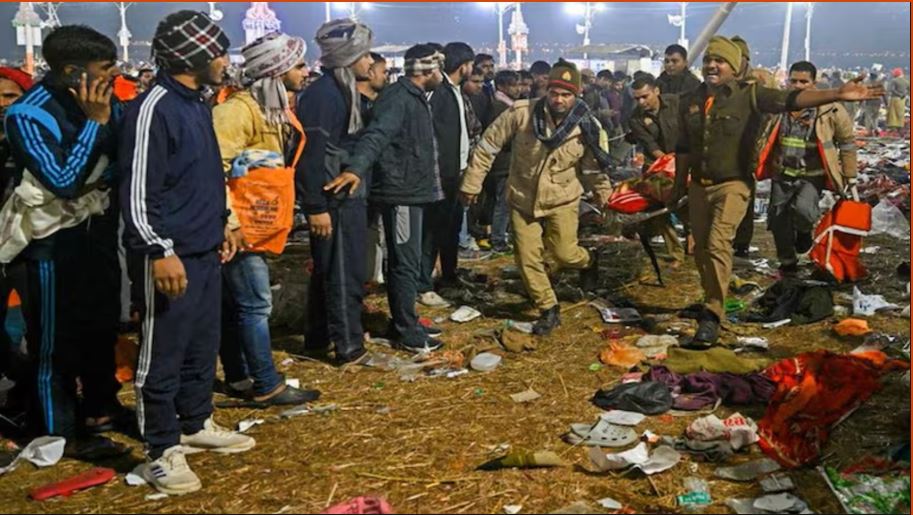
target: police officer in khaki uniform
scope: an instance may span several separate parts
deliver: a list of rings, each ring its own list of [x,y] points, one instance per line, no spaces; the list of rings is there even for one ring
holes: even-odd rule
[[[511,145],[511,161],[507,185],[516,260],[527,291],[541,314],[534,326],[534,334],[545,335],[560,324],[559,305],[548,275],[562,268],[581,270],[581,285],[585,290],[594,287],[597,277],[596,258],[588,250],[579,246],[577,236],[580,199],[585,187],[595,193],[601,206],[607,202],[610,192],[609,178],[603,171],[610,166],[610,158],[600,143],[603,130],[585,103],[579,97],[581,90],[581,75],[572,63],[561,60],[551,68],[546,96],[536,100],[518,100],[489,126],[475,150],[463,179],[461,190],[465,204],[474,204],[497,153],[507,144]]]
[[[737,72],[741,68],[742,54],[740,47],[727,38],[715,35],[710,41],[703,59],[704,84],[680,99],[680,129],[682,133],[676,152],[676,192],[671,202],[676,203],[684,194],[687,177],[692,177],[688,192],[690,218],[695,242],[695,258],[705,296],[704,307],[692,345],[698,347],[711,347],[717,340],[732,267],[732,245],[738,225],[744,216],[754,178],[748,171],[754,149],[755,127],[761,114],[795,111],[838,101],[859,101],[883,95],[883,88],[869,88],[860,83],[861,78],[844,84],[840,89],[789,91],[771,89],[738,79]]]

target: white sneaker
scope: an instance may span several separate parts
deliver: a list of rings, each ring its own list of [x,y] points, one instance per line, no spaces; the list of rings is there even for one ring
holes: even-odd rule
[[[450,307],[451,304],[434,291],[429,291],[419,295],[419,303],[427,307],[438,308],[443,308]]]
[[[227,454],[244,452],[254,447],[257,442],[251,437],[219,426],[210,418],[205,421],[202,430],[192,435],[181,435],[181,443],[185,448],[185,453],[208,451]]]
[[[474,238],[470,238],[468,242],[463,243],[462,241],[458,246],[463,250],[477,252],[481,250],[478,244]]]
[[[197,491],[202,488],[202,483],[196,474],[190,469],[181,446],[175,446],[166,450],[159,459],[146,463],[142,470],[142,475],[145,480],[158,491],[170,495],[181,495]]]

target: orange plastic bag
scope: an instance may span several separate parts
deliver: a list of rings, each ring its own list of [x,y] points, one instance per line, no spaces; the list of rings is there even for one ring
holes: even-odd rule
[[[853,282],[864,277],[866,272],[859,258],[862,246],[862,238],[868,234],[871,229],[871,206],[857,200],[841,199],[821,220],[815,232],[815,244],[809,253],[809,257],[819,268],[828,272],[839,282]],[[858,198],[854,190],[854,197]]]
[[[115,376],[119,383],[125,383],[134,379],[138,360],[139,346],[137,342],[125,336],[120,336],[117,341],[115,348],[115,361],[116,369]]]
[[[267,252],[278,255],[282,253],[293,225],[295,194],[295,168],[305,146],[306,138],[302,127],[292,111],[287,111],[291,126],[299,133],[299,143],[290,167],[272,169],[262,168],[252,169],[243,177],[229,179],[228,184],[231,197],[232,209],[237,215],[241,225],[241,233],[253,252]]]
[[[609,346],[602,350],[599,357],[602,363],[627,369],[631,368],[637,365],[646,358],[642,351],[630,345],[617,341],[609,342]]]
[[[834,331],[841,336],[863,336],[872,332],[866,320],[856,319],[845,319],[834,326]]]
[[[246,176],[228,180],[231,197],[232,210],[236,213],[241,224],[241,232],[253,252],[269,252],[275,254],[281,254],[285,247],[288,235],[293,225],[294,195],[294,169],[289,167],[273,169],[258,168],[250,170]]]

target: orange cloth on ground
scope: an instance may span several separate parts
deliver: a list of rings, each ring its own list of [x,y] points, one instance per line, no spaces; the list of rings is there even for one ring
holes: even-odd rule
[[[638,348],[619,341],[612,341],[606,348],[601,351],[599,358],[603,364],[617,366],[627,369],[634,367],[647,358]]]
[[[788,468],[795,468],[817,460],[833,426],[858,407],[881,387],[880,377],[891,370],[910,369],[909,362],[888,359],[884,353],[876,351],[842,355],[820,350],[781,360],[763,373],[777,384],[777,389],[769,403],[765,415],[758,423],[759,445],[766,454]]]
[[[851,319],[845,319],[834,326],[834,331],[841,336],[862,336],[872,332],[866,320],[849,318]]]

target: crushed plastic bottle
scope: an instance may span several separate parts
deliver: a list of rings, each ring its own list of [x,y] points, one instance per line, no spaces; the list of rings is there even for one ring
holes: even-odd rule
[[[686,477],[683,482],[686,492],[685,494],[677,496],[677,503],[689,511],[698,511],[712,503],[708,483],[701,479],[694,477]]]

